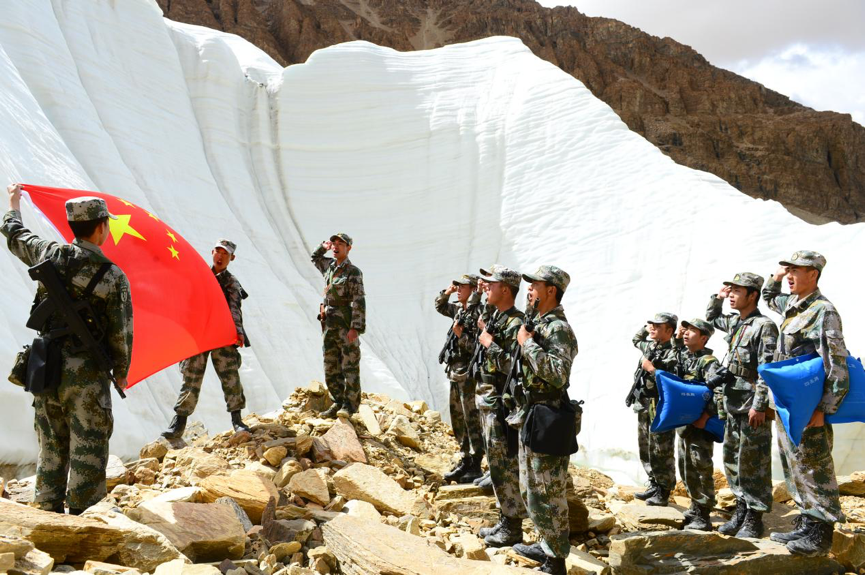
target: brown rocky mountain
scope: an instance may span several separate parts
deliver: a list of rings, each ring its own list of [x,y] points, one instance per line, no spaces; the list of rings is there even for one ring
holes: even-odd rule
[[[246,37],[284,65],[304,62],[313,51],[337,43],[359,39],[405,51],[430,48],[496,35],[518,36],[534,53],[582,81],[594,94],[612,107],[633,131],[637,131],[680,164],[713,173],[755,198],[775,199],[805,219],[816,222],[835,220],[846,224],[865,220],[865,129],[846,114],[814,111],[756,83],[714,66],[694,50],[671,39],[652,36],[616,20],[587,17],[573,7],[545,8],[531,0],[157,0],[168,19],[216,28]]]

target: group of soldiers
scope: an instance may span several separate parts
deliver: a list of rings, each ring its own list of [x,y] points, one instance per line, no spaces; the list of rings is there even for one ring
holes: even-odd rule
[[[649,478],[648,489],[634,495],[649,505],[666,506],[676,481],[675,462],[692,504],[686,514],[686,529],[712,531],[709,514],[715,503],[713,472],[713,436],[705,429],[708,418],[718,415],[724,420],[723,465],[727,481],[736,498],[736,508],[730,520],[719,527],[721,534],[761,538],[764,530],[762,515],[772,509],[771,419],[776,419],[777,442],[788,490],[800,512],[792,531],[771,533],[771,539],[785,544],[792,553],[809,556],[826,554],[831,547],[834,522],[844,522],[832,456],[833,430],[823,417],[836,412],[849,388],[845,348],[840,315],[817,286],[827,260],[814,251],[797,251],[766,281],[756,273],[735,274],[708,302],[705,318],[679,322],[673,313],[658,313],[633,337],[633,344],[643,353],[637,370],[645,375],[645,389],[632,404],[638,415],[639,458]],[[822,358],[826,374],[821,401],[813,413],[798,447],[792,442],[780,418],[775,418],[771,394],[758,373],[758,366],[815,352]],[[657,433],[650,431],[659,399],[655,374],[658,369],[709,387],[711,396],[700,419],[676,430]],[[705,345],[716,329],[724,332],[728,348],[722,362]],[[761,295],[768,307],[782,317],[780,328],[758,308]],[[786,278],[790,294],[782,294],[782,281]],[[674,434],[678,435],[678,456],[674,458]],[[732,313],[723,313],[723,302],[728,301]]]
[[[557,417],[574,418],[567,392],[572,364],[578,350],[575,336],[560,302],[570,282],[569,274],[557,267],[544,265],[533,274],[521,274],[504,266],[494,265],[477,275],[469,274],[456,279],[435,298],[436,311],[452,319],[446,344],[440,357],[450,381],[450,413],[455,436],[460,445],[461,459],[444,478],[463,483],[492,484],[501,517],[494,527],[481,529],[479,534],[489,546],[512,546],[517,553],[541,562],[542,573],[565,573],[565,559],[570,551],[567,493],[569,450],[550,449],[531,435],[529,421],[534,417],[534,428],[551,423],[532,412],[542,406]],[[522,521],[529,516],[539,533],[539,543],[523,545]],[[517,310],[516,303],[522,280],[528,284],[527,312]],[[481,476],[481,461],[485,454],[489,469],[487,477]],[[556,437],[555,442],[564,443],[566,438]],[[448,301],[455,292],[456,302]],[[519,386],[511,385],[515,378]]]

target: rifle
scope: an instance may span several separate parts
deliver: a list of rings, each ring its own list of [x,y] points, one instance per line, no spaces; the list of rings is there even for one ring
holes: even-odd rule
[[[82,345],[72,349],[73,354],[86,350],[95,359],[101,370],[107,374],[121,398],[127,397],[113,374],[114,362],[99,342],[105,335],[95,320],[95,314],[89,302],[85,300],[76,301],[69,294],[54,264],[47,260],[27,270],[32,279],[41,283],[49,296],[35,308],[27,323],[28,328],[40,330],[51,315],[56,313],[65,327],[50,330],[49,338],[53,340],[70,335],[75,336]],[[91,330],[97,330],[97,337]]]
[[[439,355],[438,360],[440,364],[450,364],[453,358],[458,355],[458,350],[457,346],[458,342],[458,338],[454,330],[452,325],[448,332],[446,342]],[[467,312],[460,314],[456,321],[456,326],[464,326],[469,313]]]
[[[479,331],[475,343],[475,348],[468,367],[468,377],[476,381],[480,382],[480,366],[484,363],[486,349],[480,342],[480,337],[484,331],[492,334],[492,330],[494,321],[493,317],[488,316],[485,322],[485,326],[483,330]]]
[[[523,387],[521,382],[523,378],[522,367],[522,348],[517,340],[512,349],[512,363],[505,386],[505,392],[512,399],[515,408],[519,402],[519,398],[523,397]],[[525,314],[526,319],[523,325],[530,334],[534,333],[536,326],[534,315],[535,311],[532,301],[528,301]]]
[[[646,380],[649,374],[642,366],[642,360],[638,365],[634,375],[634,382],[625,400],[626,407],[630,407],[634,402],[638,402],[645,397],[657,397],[657,389],[651,390],[648,388]],[[654,363],[659,354],[659,350],[655,348],[648,354],[647,358],[650,362]]]

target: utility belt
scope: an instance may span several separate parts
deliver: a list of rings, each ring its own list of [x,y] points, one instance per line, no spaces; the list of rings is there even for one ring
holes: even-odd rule
[[[727,370],[734,375],[752,383],[756,381],[758,374],[757,370],[751,369],[735,362],[731,362]]]
[[[537,403],[561,399],[563,394],[562,390],[553,388],[547,391],[528,389],[524,389],[525,403],[530,406]]]

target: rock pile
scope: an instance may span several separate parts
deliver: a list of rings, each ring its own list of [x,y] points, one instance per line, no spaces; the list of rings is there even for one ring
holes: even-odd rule
[[[474,486],[443,484],[442,476],[458,456],[451,429],[422,402],[402,403],[381,395],[365,394],[360,411],[349,419],[322,419],[316,414],[329,403],[323,385],[315,382],[294,392],[277,413],[247,416],[250,432],[224,433],[210,438],[200,424],[180,441],[158,440],[141,448],[140,459],[126,464],[114,458],[109,466],[110,495],[79,517],[43,512],[25,504],[32,499],[32,480],[8,481],[0,492],[0,571],[24,575],[87,572],[96,575],[268,575],[408,573],[463,574],[517,573],[538,565],[506,548],[488,548],[476,534],[481,527],[492,525],[498,518],[493,493]],[[632,498],[636,488],[618,485],[598,471],[571,466],[568,497],[572,548],[568,563],[569,573],[750,573],[837,572],[865,570],[865,472],[841,479],[844,507],[851,521],[835,533],[834,558],[803,559],[789,556],[784,547],[765,540],[740,540],[716,534],[678,531],[688,500],[677,490],[674,507],[650,508]],[[795,514],[784,489],[776,487],[776,509],[766,521],[771,528],[786,528]],[[712,519],[721,523],[729,515],[720,505]],[[532,541],[535,536],[529,520],[524,523],[525,540]],[[715,479],[721,492],[727,487],[720,472]]]

